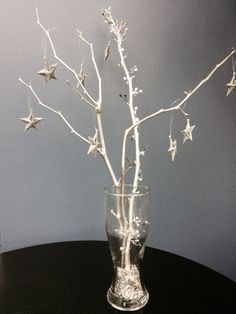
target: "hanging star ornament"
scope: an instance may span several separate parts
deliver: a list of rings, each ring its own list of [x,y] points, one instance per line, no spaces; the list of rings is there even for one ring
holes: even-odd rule
[[[89,149],[87,153],[87,155],[92,154],[95,158],[97,154],[97,150],[100,146],[99,142],[98,141],[98,131],[96,128],[95,133],[95,134],[93,138],[89,137],[88,138],[90,144]]]
[[[171,137],[172,136],[169,136],[170,142],[170,146],[168,150],[169,153],[170,151],[171,155],[172,162],[174,161],[177,151],[177,140],[175,140],[173,141]]]
[[[236,72],[233,72],[233,75],[231,80],[227,85],[226,83],[227,91],[226,96],[227,96],[233,92],[236,88]]]
[[[26,130],[27,130],[31,128],[38,129],[37,126],[38,123],[42,120],[44,119],[42,118],[35,118],[33,114],[32,109],[30,109],[30,113],[28,117],[24,118],[20,118],[20,120],[22,120],[25,124],[26,122],[25,129]]]
[[[183,142],[184,144],[186,140],[190,139],[192,142],[192,132],[195,127],[195,125],[191,126],[190,125],[189,119],[187,119],[187,123],[185,129],[180,132],[183,133]]]
[[[58,79],[55,76],[55,71],[58,64],[55,64],[51,65],[46,61],[48,60],[45,60],[45,64],[43,69],[39,71],[38,70],[38,74],[44,76],[45,85],[49,80],[54,79]]]
[[[110,54],[110,46],[111,42],[109,41],[107,46],[104,52],[104,60],[105,62],[108,58]]]

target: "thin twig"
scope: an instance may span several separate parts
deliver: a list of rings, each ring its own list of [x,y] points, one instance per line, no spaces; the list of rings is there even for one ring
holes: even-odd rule
[[[90,49],[91,57],[94,67],[97,76],[98,82],[98,86],[99,92],[98,101],[96,102],[99,108],[101,107],[102,101],[102,81],[97,65],[95,58],[93,46],[93,44],[89,42],[82,36],[82,32],[78,30],[77,30],[79,34],[79,38],[88,45]]]
[[[96,106],[84,97],[76,87],[72,86],[69,80],[66,80],[66,82],[68,85],[69,86],[70,86],[73,91],[81,97],[81,101],[82,100],[84,101],[94,109],[96,110],[97,108],[97,106]]]

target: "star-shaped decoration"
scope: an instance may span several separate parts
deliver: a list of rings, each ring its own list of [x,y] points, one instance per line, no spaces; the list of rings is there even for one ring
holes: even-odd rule
[[[227,92],[226,96],[227,96],[231,93],[236,89],[236,72],[234,72],[231,80],[227,85],[226,83],[227,90]]]
[[[171,155],[172,162],[174,161],[177,151],[177,140],[175,140],[173,141],[170,135],[169,137],[170,141],[170,145],[168,151],[169,153],[170,151]]]
[[[187,119],[187,123],[185,129],[180,132],[183,133],[183,142],[184,144],[186,140],[190,139],[192,142],[192,132],[195,127],[195,125],[191,126],[190,125],[189,119]]]
[[[43,69],[39,71],[38,70],[38,74],[44,76],[44,80],[46,84],[49,80],[53,79],[56,79],[55,75],[55,71],[58,64],[56,64],[50,65],[45,59],[45,65]]]
[[[107,46],[104,52],[104,60],[105,62],[108,58],[110,54],[110,46],[111,42],[109,41]]]
[[[28,117],[24,118],[21,118],[19,119],[26,123],[25,128],[25,130],[27,130],[31,128],[38,129],[37,126],[37,124],[44,118],[35,118],[33,114],[32,110],[30,110],[30,113]]]
[[[100,146],[100,145],[98,141],[98,137],[97,139],[98,132],[96,128],[95,134],[93,138],[89,137],[88,138],[90,145],[88,150],[87,155],[92,154],[94,155],[95,158],[97,154],[97,150]]]

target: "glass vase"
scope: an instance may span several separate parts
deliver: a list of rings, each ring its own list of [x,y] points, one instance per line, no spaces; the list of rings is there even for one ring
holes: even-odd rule
[[[135,311],[145,306],[149,299],[149,295],[146,289],[143,281],[141,264],[144,254],[145,247],[149,226],[149,219],[148,215],[149,209],[149,188],[141,185],[134,194],[132,185],[125,185],[121,187],[110,186],[105,189],[106,228],[107,235],[113,263],[113,276],[111,285],[107,293],[107,300],[114,308],[125,311]]]

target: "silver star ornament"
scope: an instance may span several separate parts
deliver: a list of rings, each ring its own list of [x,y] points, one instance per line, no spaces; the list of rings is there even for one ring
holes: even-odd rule
[[[171,155],[172,162],[174,161],[177,151],[177,140],[175,140],[173,141],[171,137],[172,136],[169,136],[170,140],[170,145],[168,151],[169,153],[170,151]]]
[[[184,144],[186,140],[190,139],[192,142],[192,132],[195,127],[195,125],[191,126],[189,120],[190,119],[187,119],[187,123],[185,129],[180,132],[183,134],[183,142]]]
[[[55,76],[55,71],[58,64],[56,64],[50,65],[47,61],[46,59],[45,61],[45,65],[43,69],[39,71],[38,70],[38,74],[44,76],[45,85],[49,80],[54,79],[58,79]]]
[[[28,117],[24,118],[20,118],[20,120],[22,120],[25,124],[26,122],[25,129],[26,130],[27,130],[31,128],[38,129],[37,126],[37,124],[44,118],[35,118],[33,114],[32,110],[30,110],[30,113]]]
[[[94,157],[96,157],[97,153],[97,149],[98,149],[100,145],[98,141],[97,134],[98,136],[98,132],[96,128],[95,134],[93,138],[89,137],[88,138],[90,145],[88,150],[87,155],[92,154],[93,154]]]

